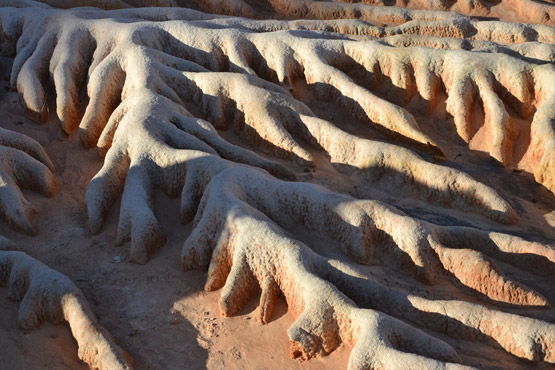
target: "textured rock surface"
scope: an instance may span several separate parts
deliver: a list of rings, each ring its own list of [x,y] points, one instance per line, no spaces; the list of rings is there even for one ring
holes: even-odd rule
[[[50,197],[55,193],[56,185],[53,173],[54,166],[41,146],[35,140],[15,132],[0,128],[0,215],[12,226],[17,230],[28,233],[34,233],[30,218],[32,211],[32,207],[21,192],[21,188],[32,189]]]
[[[0,251],[0,286],[7,286],[9,298],[16,301],[21,301],[18,318],[18,322],[21,328],[28,330],[32,329],[39,325],[43,319],[55,323],[67,322],[79,348],[78,357],[93,368],[102,369],[132,369],[133,361],[129,355],[114,343],[112,337],[97,321],[81,291],[65,276],[49,268],[23,252],[13,251]]]
[[[345,345],[350,360],[325,367],[376,368],[550,367],[555,363],[555,320],[553,282],[555,278],[555,197],[555,37],[553,3],[532,1],[491,4],[480,1],[405,1],[365,4],[317,1],[167,1],[78,1],[0,1],[3,63],[10,75],[4,101],[18,94],[31,119],[11,130],[0,128],[0,211],[9,226],[23,233],[36,233],[45,240],[44,253],[32,238],[2,229],[21,248],[75,274],[115,274],[121,281],[103,278],[104,284],[87,288],[118,339],[125,336],[140,369],[153,366],[143,350],[159,340],[136,342],[122,332],[148,294],[137,278],[137,287],[122,294],[104,293],[109,285],[125,284],[128,278],[115,267],[106,267],[106,252],[97,246],[105,241],[118,246],[129,244],[128,259],[146,271],[167,253],[177,262],[180,253],[162,251],[164,246],[182,244],[181,267],[185,270],[208,270],[204,291],[220,290],[218,306],[222,316],[233,316],[258,295],[257,321],[270,325],[276,304],[283,298],[294,321],[287,329],[292,357],[303,360],[328,355]],[[80,290],[64,277],[21,252],[0,252],[2,271],[47,277],[35,283],[50,306],[39,317],[68,321],[79,346],[79,357],[94,367],[130,366],[132,362],[95,320]],[[171,368],[187,360],[187,353],[170,353],[156,367]],[[53,197],[58,181],[60,189],[52,202],[20,191],[28,188]],[[101,302],[117,299],[129,303],[117,311]],[[144,5],[165,7],[188,5],[210,13],[184,8],[131,8]],[[112,350],[91,355],[91,342]],[[167,286],[181,285],[180,275],[173,280],[166,275]],[[28,197],[40,205],[35,218]],[[268,367],[255,361],[234,366]],[[18,109],[11,107],[7,119],[12,121]],[[20,313],[32,309],[24,299]],[[61,10],[76,5],[111,9],[76,8]],[[90,331],[73,329],[85,322]],[[160,205],[161,194],[173,198]],[[73,325],[73,310],[82,311]],[[76,270],[63,260],[82,266]]]

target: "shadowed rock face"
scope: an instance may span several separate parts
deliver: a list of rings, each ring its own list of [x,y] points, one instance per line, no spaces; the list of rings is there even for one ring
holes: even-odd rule
[[[498,4],[482,1],[381,1],[354,4],[320,1],[198,1],[193,7],[209,13],[169,6],[194,5],[186,1],[1,1],[2,54],[13,59],[10,83],[35,121],[44,123],[55,110],[61,138],[78,135],[84,148],[96,148],[102,166],[83,190],[90,233],[102,234],[111,208],[120,199],[116,245],[130,244],[129,260],[144,265],[167,241],[155,210],[155,194],[161,190],[171,197],[180,197],[180,221],[194,225],[191,234],[183,240],[181,263],[184,270],[208,270],[205,291],[221,289],[219,305],[222,316],[233,316],[254,296],[261,294],[256,318],[263,324],[270,322],[277,299],[283,296],[296,320],[288,330],[292,356],[303,359],[330,354],[342,343],[352,348],[349,369],[386,368],[462,368],[481,365],[472,354],[459,350],[456,340],[470,341],[508,357],[515,367],[555,365],[554,292],[544,288],[555,280],[555,249],[549,224],[528,238],[533,216],[521,206],[510,184],[499,185],[482,174],[492,167],[509,179],[529,172],[537,182],[527,181],[527,189],[544,192],[547,205],[555,203],[555,53],[554,4],[540,1],[509,1]],[[9,283],[11,299],[23,298],[19,321],[24,328],[36,326],[42,318],[69,322],[83,361],[98,368],[131,368],[132,360],[95,320],[82,292],[66,278],[19,251],[0,251],[0,283]],[[24,134],[0,128],[0,214],[15,231],[33,234],[33,208],[21,189],[29,189],[53,197],[56,189],[56,167],[40,144]],[[385,266],[389,275],[412,283],[390,284],[371,273],[374,266]],[[469,158],[464,163],[455,162],[463,149]],[[534,285],[526,284],[528,274],[536,276]],[[71,8],[77,5],[112,9]]]

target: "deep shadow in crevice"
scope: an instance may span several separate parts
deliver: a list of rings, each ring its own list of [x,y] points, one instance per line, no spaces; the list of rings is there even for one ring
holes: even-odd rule
[[[502,357],[505,362],[522,364],[524,366],[532,366],[533,362],[516,356],[508,352],[493,338],[471,327],[456,319],[440,313],[424,311],[418,308],[410,301],[408,293],[393,289],[373,280],[345,274],[330,264],[328,264],[327,272],[321,277],[331,282],[344,294],[363,308],[375,309],[412,324],[431,335],[440,338],[458,348],[457,341],[462,339],[468,341],[484,343],[493,348],[498,355]],[[403,351],[402,342],[392,343]],[[467,357],[464,363],[469,365]],[[487,356],[487,351],[483,354]],[[475,361],[480,361],[478,357]]]

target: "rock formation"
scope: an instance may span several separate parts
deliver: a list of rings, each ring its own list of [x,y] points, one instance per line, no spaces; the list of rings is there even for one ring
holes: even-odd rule
[[[55,193],[56,185],[54,174],[55,169],[50,159],[38,142],[26,136],[1,128],[0,130],[0,213],[6,221],[18,231],[29,233],[34,233],[30,218],[33,212],[32,207],[22,193],[21,187],[39,192],[47,196],[51,196]]]
[[[182,268],[208,270],[205,291],[222,289],[219,304],[222,315],[232,316],[259,292],[258,322],[269,323],[276,302],[282,295],[296,321],[288,330],[292,356],[304,359],[329,354],[341,344],[352,346],[349,369],[400,368],[464,368],[469,365],[444,337],[494,344],[512,356],[542,365],[555,364],[555,324],[529,315],[526,310],[550,309],[551,298],[504,271],[516,268],[541,275],[544,282],[555,278],[555,245],[512,234],[504,225],[519,225],[519,210],[497,190],[457,168],[437,163],[452,155],[435,126],[417,121],[414,106],[432,116],[440,109],[452,117],[452,129],[467,147],[485,149],[500,166],[532,173],[537,183],[555,193],[555,51],[554,6],[550,3],[509,1],[494,7],[482,1],[379,1],[356,5],[337,2],[269,0],[257,7],[241,0],[191,1],[78,1],[79,5],[115,9],[71,8],[67,1],[3,1],[0,16],[3,54],[13,57],[10,82],[35,121],[46,122],[55,109],[62,137],[71,137],[77,130],[83,147],[96,149],[102,166],[83,191],[91,233],[102,233],[110,210],[121,195],[116,245],[130,241],[130,261],[145,265],[166,240],[154,208],[157,190],[180,199],[180,221],[194,224],[181,253]],[[0,252],[0,266],[13,299],[21,299],[28,287],[17,287],[18,275],[50,303],[38,313],[26,295],[20,313],[22,327],[29,327],[26,317],[68,321],[78,343],[81,358],[95,368],[132,367],[130,358],[95,320],[82,294],[69,280],[21,252]],[[18,231],[33,232],[30,206],[20,188],[55,194],[54,166],[38,142],[17,133],[0,128],[0,208],[2,216]],[[367,266],[387,266],[410,275],[433,291],[437,281],[448,281],[457,293],[422,295],[385,284],[370,273]],[[368,189],[369,199],[311,183],[308,174],[327,165],[347,177],[354,177]],[[400,205],[384,195],[383,188],[412,204],[424,201],[431,211],[453,212],[469,219],[468,223],[433,222],[401,210]],[[330,121],[311,106],[314,101],[331,104],[383,136],[371,137]],[[483,110],[483,126],[476,128],[475,107]],[[530,22],[526,24],[481,19],[476,16]],[[186,4],[207,12],[168,7]],[[108,352],[89,352],[98,342]],[[169,8],[129,8],[144,5]]]
[[[67,322],[79,347],[78,357],[95,369],[133,369],[133,359],[115,343],[110,335],[97,321],[81,291],[65,276],[51,269],[23,252],[1,250],[0,255],[0,286],[7,286],[9,299],[21,301],[18,318],[19,325],[26,330],[30,330],[38,326],[44,319],[56,323]],[[7,244],[4,239],[2,244]]]

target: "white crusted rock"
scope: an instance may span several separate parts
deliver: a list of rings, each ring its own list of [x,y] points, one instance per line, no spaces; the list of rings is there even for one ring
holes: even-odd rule
[[[18,317],[18,322],[22,329],[29,330],[35,328],[45,319],[55,324],[67,322],[79,348],[78,355],[80,359],[95,369],[106,370],[133,369],[133,359],[121,348],[114,341],[110,334],[97,321],[82,292],[65,276],[51,269],[23,252],[13,251],[0,251],[0,286],[8,286],[8,298],[21,302]]]

